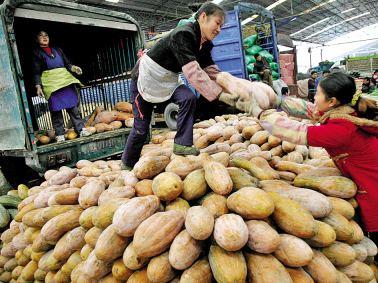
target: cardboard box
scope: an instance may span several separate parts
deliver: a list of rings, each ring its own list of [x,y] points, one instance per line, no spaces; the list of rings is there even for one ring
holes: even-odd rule
[[[293,85],[294,83],[294,78],[290,76],[285,76],[287,77],[282,76],[281,79],[288,85]]]
[[[279,56],[279,60],[282,61],[286,62],[287,63],[294,62],[294,54],[280,54]]]

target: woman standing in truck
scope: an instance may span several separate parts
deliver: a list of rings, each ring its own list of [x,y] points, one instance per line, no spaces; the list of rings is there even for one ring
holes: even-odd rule
[[[128,138],[122,158],[123,163],[126,169],[131,169],[139,159],[142,148],[146,140],[149,129],[153,107],[155,103],[160,103],[170,100],[179,105],[177,121],[177,131],[174,142],[173,153],[180,155],[198,155],[199,151],[193,145],[193,132],[194,114],[196,106],[196,98],[193,92],[179,80],[179,73],[182,72],[193,87],[210,102],[217,99],[223,90],[214,80],[219,70],[212,60],[211,51],[213,47],[212,40],[219,34],[225,18],[225,12],[221,7],[211,2],[207,2],[200,7],[195,16],[195,22],[177,27],[155,44],[147,53],[142,56],[132,71],[131,94],[131,100],[133,105],[134,121],[134,126]]]
[[[89,136],[90,134],[84,127],[84,123],[81,118],[78,107],[78,98],[75,86],[77,84],[81,85],[80,81],[74,77],[71,73],[82,74],[81,68],[71,64],[61,49],[54,47],[50,47],[50,42],[48,34],[44,31],[40,31],[37,36],[38,48],[34,50],[33,63],[33,69],[34,79],[37,95],[48,100],[49,106],[51,113],[52,121],[55,132],[57,142],[61,142],[65,140],[64,133],[64,123],[62,111],[64,108],[69,115],[75,130],[82,136]]]

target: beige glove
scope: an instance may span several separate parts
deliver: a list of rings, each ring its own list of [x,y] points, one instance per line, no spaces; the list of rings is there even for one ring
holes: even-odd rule
[[[42,89],[41,85],[36,85],[36,92],[39,97],[44,98],[44,96],[45,98],[44,93]]]
[[[76,75],[81,75],[82,73],[82,69],[80,67],[73,65],[71,67],[71,72],[78,74]]]
[[[220,101],[230,106],[235,107],[236,101],[238,99],[238,95],[234,94],[226,93],[227,92],[222,92],[219,97],[219,101]]]
[[[255,117],[257,117],[258,118],[259,116],[263,111],[257,102],[254,95],[252,94],[250,97],[250,104],[249,113]]]

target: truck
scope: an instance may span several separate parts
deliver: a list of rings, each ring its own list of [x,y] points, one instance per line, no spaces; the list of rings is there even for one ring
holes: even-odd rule
[[[125,13],[97,8],[76,3],[57,0],[5,0],[0,7],[0,122],[0,158],[2,170],[7,173],[14,164],[23,164],[41,174],[49,169],[64,165],[72,166],[80,159],[94,160],[107,158],[122,153],[130,128],[123,128],[63,142],[42,145],[37,142],[36,133],[52,129],[51,117],[46,100],[36,97],[35,90],[32,80],[32,55],[34,39],[40,30],[48,31],[53,45],[60,47],[72,61],[83,69],[83,76],[79,79],[86,85],[78,89],[81,115],[84,117],[91,114],[98,105],[109,111],[119,101],[128,101],[130,97],[129,87],[131,70],[137,59],[137,51],[144,46],[143,32],[137,21]],[[17,165],[18,175],[25,169],[22,165]],[[68,123],[67,114],[63,110],[66,127]],[[18,163],[14,160],[23,160]]]
[[[351,74],[358,74],[358,76],[363,77],[370,77],[374,71],[378,69],[378,54],[373,54],[371,55],[366,56],[350,57],[346,57],[345,59],[335,62],[335,63],[331,68],[337,67]]]

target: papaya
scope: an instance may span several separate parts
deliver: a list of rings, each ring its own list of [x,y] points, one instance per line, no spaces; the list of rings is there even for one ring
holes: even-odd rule
[[[23,269],[20,276],[21,276],[22,279],[26,281],[33,281],[34,279],[34,274],[38,268],[38,264],[37,262],[32,260],[32,261],[29,262]]]
[[[207,185],[205,177],[205,171],[202,169],[198,169],[189,173],[185,178],[183,182],[183,190],[181,195],[184,199],[188,201],[200,198],[201,197],[205,194],[206,194],[207,189]]]
[[[81,214],[79,220],[80,226],[81,226],[86,229],[89,229],[93,227],[94,225],[92,219],[94,218],[92,218],[98,208],[98,206],[93,206],[84,210]]]
[[[315,250],[313,250],[314,254],[314,256],[310,263],[308,265],[304,267],[305,271],[311,275],[315,282],[322,282],[337,283],[338,277],[336,268],[334,266],[325,255],[319,251]]]
[[[113,277],[119,280],[123,281],[127,281],[130,276],[131,276],[133,272],[134,271],[126,267],[122,259],[122,258],[115,260],[112,266],[112,271]]]
[[[175,199],[182,193],[183,187],[183,183],[181,179],[177,174],[170,172],[164,172],[153,178],[152,189],[154,193],[160,200],[167,201],[171,201]]]
[[[274,256],[286,266],[291,267],[299,267],[307,265],[311,261],[313,256],[313,252],[310,246],[303,240],[292,235],[285,234],[281,234],[280,237],[281,239],[280,244],[277,249],[274,253]]]
[[[243,220],[239,215],[235,214],[226,214],[217,218],[215,222],[213,235],[215,240],[219,246],[228,251],[235,251],[239,250],[247,244],[248,240],[248,230],[247,226]]]
[[[184,223],[184,217],[182,213],[174,210],[170,211],[156,213],[148,218],[139,225],[134,234],[133,246],[135,250],[137,255],[141,257],[150,257],[155,256],[165,251],[169,246],[173,240],[180,231]]]
[[[291,279],[292,279],[293,283],[314,283],[314,281],[309,274],[305,272],[302,268],[292,268],[286,267],[286,269],[290,275]]]
[[[152,186],[152,180],[146,179],[139,181],[135,186],[135,188],[136,196],[140,197],[142,196],[153,195]]]
[[[159,207],[160,202],[157,196],[153,195],[147,196],[134,198],[123,204],[118,208],[114,214],[113,219],[113,224],[119,235],[126,237],[133,236],[133,235],[137,228],[143,221],[149,217],[154,214]]]
[[[260,157],[255,157],[250,160],[238,159],[234,159],[232,160],[232,164],[237,167],[244,169],[248,171],[255,177],[260,180],[266,180],[279,179],[279,176],[277,172],[270,167],[268,163],[264,158]]]
[[[206,195],[198,202],[204,207],[207,208],[212,215],[216,218],[224,214],[228,213],[227,200],[224,196],[214,193],[210,193]]]
[[[314,170],[316,167],[310,165],[304,164],[299,164],[294,162],[288,161],[279,161],[275,166],[277,170],[282,171],[287,171],[292,172],[298,175],[307,171]]]
[[[72,270],[81,262],[82,262],[82,259],[80,255],[80,251],[76,251],[70,256],[65,264],[61,267],[60,271],[65,273],[66,274],[71,274]]]
[[[203,168],[205,172],[205,179],[210,188],[216,193],[222,195],[228,195],[232,191],[233,185],[232,180],[225,166],[219,162],[215,161],[209,156],[205,157],[203,164]]]
[[[276,193],[272,192],[268,192],[268,193],[274,201],[275,209],[273,213],[273,217],[276,223],[281,229],[285,231],[289,234],[294,235],[301,238],[310,238],[314,236],[316,232],[316,224],[314,219],[310,212],[302,207],[300,204],[288,198],[280,196]]]
[[[258,179],[254,177],[253,177],[245,170],[240,168],[234,167],[228,167],[227,170],[230,176],[233,183],[233,188],[234,190],[238,190],[244,187],[257,187],[259,183]]]
[[[336,233],[334,229],[329,225],[326,223],[316,220],[315,219],[316,227],[316,232],[314,236],[310,238],[306,239],[306,241],[310,246],[319,248],[321,247],[325,247],[329,246],[335,242],[336,238]]]
[[[164,253],[153,258],[152,258],[147,267],[147,275],[148,279],[152,282],[169,282],[175,277],[176,273],[169,260],[169,254],[170,253],[166,252]]]
[[[169,262],[172,267],[178,270],[184,270],[192,265],[197,259],[202,251],[201,242],[195,239],[185,230],[182,230],[176,237],[173,241],[170,247],[169,252]]]
[[[53,255],[57,260],[67,260],[75,251],[79,250],[85,245],[85,241],[84,236],[85,238],[86,230],[82,227],[77,227],[63,235],[63,236],[57,243],[54,248]]]
[[[150,179],[154,177],[163,171],[166,167],[169,164],[170,160],[169,158],[165,156],[160,156],[152,157],[146,156],[148,157],[143,157],[134,165],[134,169],[133,170],[135,174],[135,176],[139,179]]]
[[[102,232],[97,241],[94,251],[97,259],[108,262],[116,259],[122,255],[129,242],[128,239],[117,234],[117,230],[114,225],[110,225]]]
[[[148,263],[149,259],[148,257],[141,257],[137,255],[133,245],[133,242],[130,242],[123,254],[123,261],[126,267],[131,270],[136,270],[140,269],[146,265]]]
[[[179,282],[184,283],[197,283],[195,282],[211,283],[213,278],[210,265],[207,259],[204,258],[197,261],[190,267],[183,272],[180,278]]]
[[[354,217],[355,213],[355,211],[352,205],[347,201],[340,198],[334,197],[328,197],[332,205],[333,209],[333,211],[338,213],[345,217],[346,219],[350,220]]]
[[[248,253],[246,254],[249,282],[272,282],[289,283],[293,283],[289,273],[281,263],[273,256],[269,254],[256,254]]]
[[[353,237],[354,230],[352,226],[348,220],[343,216],[340,214],[336,212],[331,212],[328,216],[322,219],[322,221],[328,224],[335,230],[336,234],[336,239],[340,241],[348,241],[354,238]]]
[[[281,239],[279,235],[276,230],[271,227],[267,222],[259,220],[251,220],[246,222],[247,227],[248,229],[249,237],[247,245],[252,250],[261,253],[266,254],[274,252],[280,246]]]
[[[113,199],[112,201],[108,201],[102,204],[96,208],[92,216],[92,222],[95,227],[102,229],[104,229],[110,225],[111,225],[113,218],[113,216],[115,212],[122,204],[127,203],[128,199],[122,198],[118,198],[120,199]],[[81,220],[81,215],[80,218]]]
[[[214,277],[217,282],[229,282],[242,283],[246,282],[247,274],[247,267],[245,259],[241,251],[235,252],[231,252],[227,251],[216,245],[211,245],[208,256],[211,269]]]
[[[185,200],[181,198],[180,198],[175,199],[175,200],[168,203],[167,204],[165,208],[165,211],[174,210],[176,210],[181,211],[186,217],[186,214],[188,210],[190,207],[189,203]]]
[[[356,253],[354,249],[350,246],[347,244],[340,242],[336,241],[331,245],[327,247],[321,249],[321,251],[332,263],[334,265],[337,267],[341,267],[346,266],[351,264],[355,261],[356,257]]]
[[[358,261],[354,261],[353,263],[349,265],[344,267],[340,267],[339,270],[340,271],[347,275],[348,278],[354,282],[369,282],[374,279],[374,273],[372,269],[366,264]]]
[[[274,210],[274,202],[266,192],[260,189],[252,187],[245,187],[232,194],[227,198],[227,205],[230,210],[233,211],[247,220],[256,219],[254,220],[268,218],[273,212]]]
[[[128,283],[148,283],[152,282],[148,279],[147,272],[147,268],[143,268],[145,269],[138,270],[133,273],[129,278],[127,282]]]
[[[182,179],[183,179],[190,173],[195,170],[200,168],[201,164],[198,162],[194,161],[182,156],[175,156],[171,162],[166,166],[165,171],[167,172],[171,172],[177,175]]]
[[[354,196],[357,191],[357,187],[355,183],[351,180],[345,177],[339,176],[312,177],[312,176],[307,177],[298,175],[294,181],[294,186],[308,188],[319,191],[325,195],[330,196],[342,198],[350,198]]]
[[[41,235],[44,240],[51,244],[55,244],[65,232],[70,231],[70,230],[79,226],[79,218],[82,210],[72,210],[61,214],[51,219],[42,227],[41,231]]]
[[[38,263],[38,268],[45,271],[49,272],[50,271],[55,271],[61,268],[65,262],[66,261],[60,261],[56,260],[53,256],[53,250],[50,250],[43,255]]]
[[[194,206],[190,208],[187,212],[185,222],[185,226],[187,231],[194,239],[199,240],[204,240],[210,237],[213,231],[214,223],[214,217],[206,207],[200,206]]]
[[[93,248],[94,248],[98,239],[103,231],[103,230],[96,227],[93,227],[87,231],[84,237],[86,244],[87,244]]]

